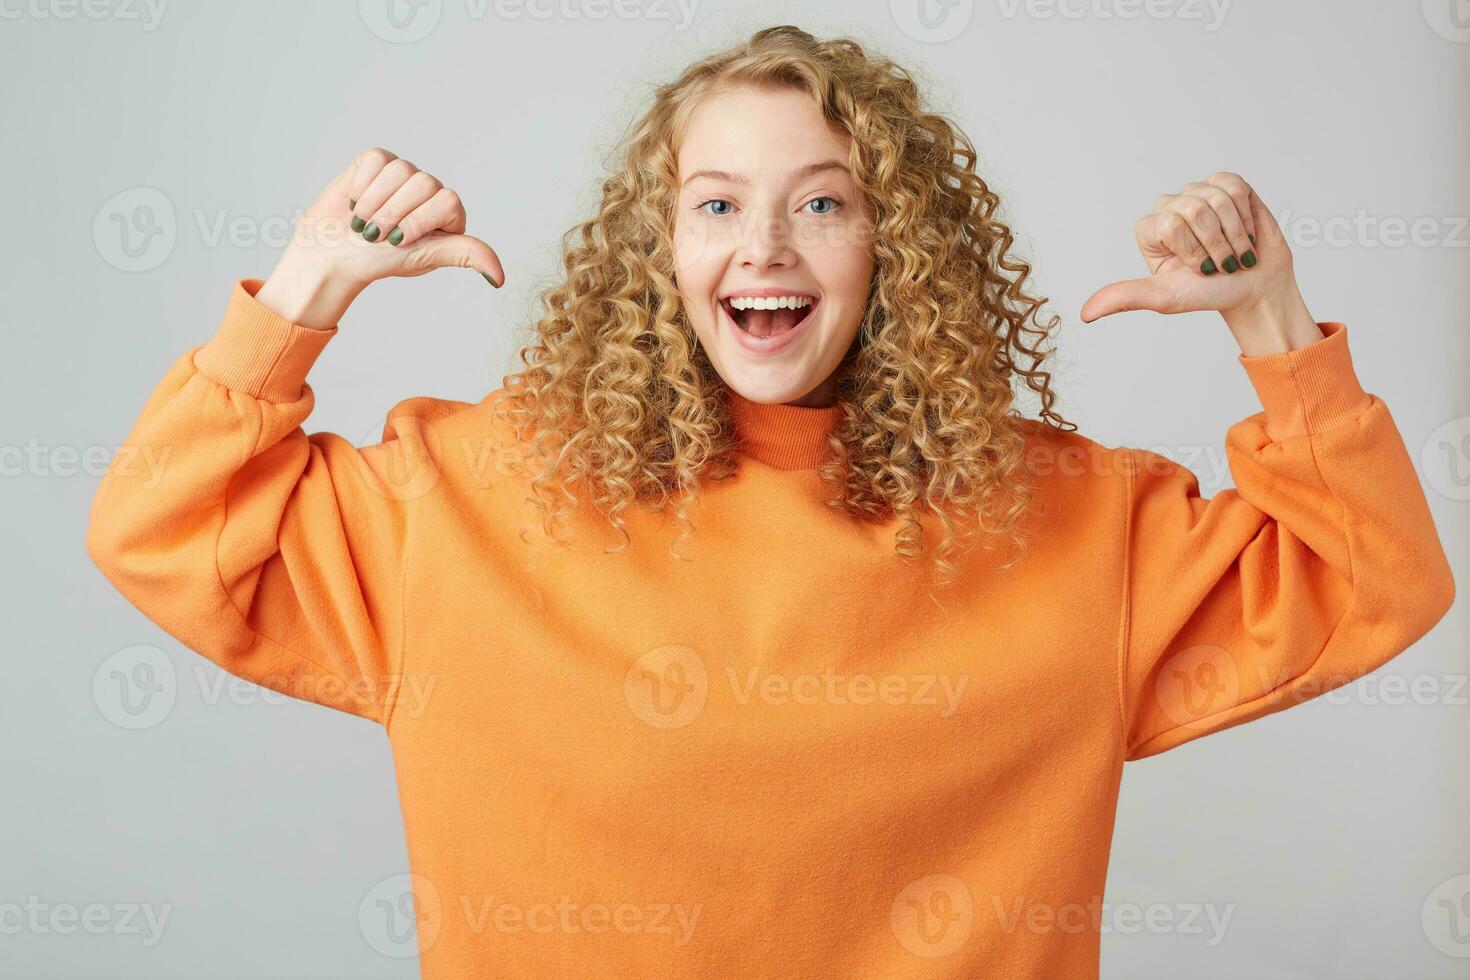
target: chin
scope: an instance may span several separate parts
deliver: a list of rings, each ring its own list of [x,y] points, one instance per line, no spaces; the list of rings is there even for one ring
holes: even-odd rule
[[[723,380],[734,390],[751,401],[766,404],[779,404],[794,401],[803,397],[816,385],[803,386],[799,385],[773,384],[764,379],[737,378],[733,380],[727,376]]]
[[[717,371],[726,384],[744,397],[752,401],[767,404],[789,403],[806,397],[819,388],[831,373],[803,366],[798,372],[792,373],[774,365],[767,366],[740,364],[732,368],[716,365]]]

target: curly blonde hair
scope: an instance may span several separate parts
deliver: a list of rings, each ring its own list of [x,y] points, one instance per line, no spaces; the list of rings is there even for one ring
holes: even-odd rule
[[[975,172],[975,147],[947,118],[926,109],[915,81],[902,67],[846,38],[822,41],[793,26],[775,26],[688,66],[677,79],[656,89],[652,107],[623,134],[620,168],[605,180],[596,214],[563,237],[565,280],[541,293],[535,341],[518,352],[525,369],[507,377],[497,406],[535,462],[529,483],[544,531],[555,541],[583,486],[600,512],[628,543],[623,513],[636,503],[658,510],[672,503],[680,533],[670,550],[694,531],[687,513],[705,479],[727,479],[738,469],[736,438],[720,379],[684,316],[675,282],[673,239],[679,138],[693,109],[712,94],[740,86],[800,90],[813,96],[834,129],[850,138],[849,170],[874,209],[874,278],[857,340],[838,369],[839,417],[820,476],[834,491],[827,504],[863,521],[897,520],[896,554],[908,562],[922,553],[924,515],[937,514],[943,532],[932,557],[943,584],[957,571],[949,556],[970,533],[964,518],[973,517],[988,536],[1009,538],[1025,554],[1024,516],[1032,493],[1017,471],[1025,456],[1024,427],[1039,424],[1012,411],[1015,375],[1040,396],[1040,418],[1059,429],[1076,429],[1052,409],[1055,398],[1041,345],[1059,320],[1028,326],[1044,302],[1023,290],[1031,266],[1007,254],[1014,240],[1009,227],[993,217],[1000,199]]]

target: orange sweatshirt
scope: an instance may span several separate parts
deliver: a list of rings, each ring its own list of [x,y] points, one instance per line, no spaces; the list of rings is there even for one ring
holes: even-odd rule
[[[315,397],[303,379],[335,332],[287,322],[253,298],[260,280],[239,281],[215,336],[179,357],[150,396],[126,443],[163,459],[161,474],[116,456],[94,500],[86,547],[111,582],[163,629],[236,676],[384,724],[391,742],[406,830],[423,978],[1095,978],[1104,886],[1122,765],[1299,703],[1370,672],[1420,638],[1451,606],[1455,586],[1412,463],[1385,403],[1358,385],[1343,323],[1319,323],[1326,337],[1300,350],[1239,359],[1264,408],[1228,428],[1225,445],[1236,486],[1205,500],[1191,471],[1149,450],[1110,447],[1034,423],[1028,435],[1043,515],[1022,565],[1000,573],[974,548],[959,584],[931,596],[925,561],[905,567],[893,555],[895,525],[857,525],[828,508],[816,468],[837,409],[752,404],[731,393],[745,451],[736,477],[707,485],[682,562],[668,555],[673,518],[637,509],[627,553],[602,552],[620,540],[593,514],[572,527],[573,551],[520,540],[528,488],[501,463],[507,436],[488,418],[494,392],[478,403],[411,397],[392,408],[383,442],[358,449],[337,434],[302,431]]]

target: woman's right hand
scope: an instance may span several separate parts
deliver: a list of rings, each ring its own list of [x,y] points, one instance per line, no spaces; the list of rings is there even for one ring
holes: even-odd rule
[[[256,293],[256,299],[283,317],[307,327],[326,330],[337,324],[356,295],[379,278],[417,276],[440,267],[474,268],[496,287],[504,284],[504,270],[494,250],[483,241],[465,234],[466,216],[459,195],[424,170],[376,146],[360,154],[333,179],[304,214],[274,271]]]

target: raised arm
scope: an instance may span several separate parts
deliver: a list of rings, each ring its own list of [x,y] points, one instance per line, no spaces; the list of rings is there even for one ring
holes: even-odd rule
[[[1142,450],[1124,450],[1133,464],[1128,507],[1125,644],[1121,652],[1128,759],[1138,759],[1285,708],[1351,682],[1403,651],[1438,622],[1453,602],[1455,584],[1410,457],[1385,403],[1358,386],[1342,322],[1324,322],[1324,340],[1285,353],[1240,358],[1264,408],[1227,432],[1226,450],[1236,487],[1204,500],[1192,471],[1162,456]]]
[[[98,486],[87,532],[87,550],[100,569],[131,602],[179,640],[236,675],[290,695],[387,723],[402,675],[405,573],[413,532],[413,502],[424,486],[412,476],[422,465],[411,412],[394,419],[380,443],[360,449],[335,433],[306,434],[301,427],[315,401],[306,374],[338,329],[337,322],[355,296],[376,279],[459,265],[503,281],[503,270],[487,244],[462,234],[465,218],[457,197],[427,175],[380,149],[361,155],[337,176],[307,212],[269,281],[238,281],[214,337],[178,357],[146,402],[127,439]],[[159,464],[146,470],[134,463],[146,451]],[[381,222],[393,230],[388,236],[362,233]]]
[[[1254,189],[1235,173],[1221,172],[1160,197],[1134,228],[1150,276],[1106,285],[1086,300],[1083,321],[1134,308],[1169,313],[1217,309],[1241,348],[1240,358],[1263,409],[1229,428],[1225,445],[1236,487],[1205,500],[1191,471],[1154,452],[1123,449],[1119,459],[1129,472],[1124,570],[1125,628],[1118,663],[1127,759],[1138,759],[1301,702],[1352,681],[1404,650],[1439,621],[1454,600],[1454,582],[1413,464],[1384,402],[1362,389],[1351,362],[1344,323],[1313,321],[1295,281],[1291,252],[1279,226]]]

